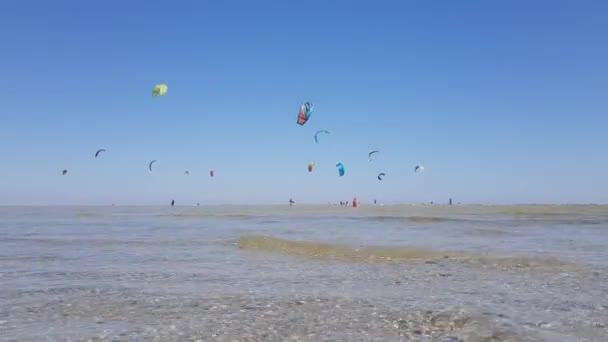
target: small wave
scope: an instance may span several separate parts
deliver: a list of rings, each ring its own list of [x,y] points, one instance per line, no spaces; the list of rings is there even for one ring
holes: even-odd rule
[[[456,222],[477,222],[479,221],[447,217],[418,216],[371,216],[366,218],[367,220],[383,222],[390,221],[402,222],[423,223],[433,223]]]
[[[472,228],[467,230],[467,235],[472,235],[476,236],[492,238],[493,237],[502,237],[508,235],[519,235],[518,233],[511,231],[507,231],[499,229],[481,228]]]
[[[239,248],[247,250],[255,250],[285,254],[312,257],[316,258],[339,259],[358,261],[389,260],[424,260],[449,258],[453,256],[449,254],[414,248],[356,248],[343,245],[288,240],[266,236],[241,236],[237,243]]]
[[[562,261],[556,258],[526,257],[509,257],[487,256],[469,256],[462,261],[477,268],[486,268],[488,267],[504,271],[517,270],[551,271],[555,271],[573,268],[575,265]]]
[[[155,216],[166,217],[172,217],[195,218],[222,218],[231,219],[246,220],[260,218],[265,217],[265,215],[236,214],[210,213],[203,213],[190,212],[186,213],[170,213],[158,214]]]
[[[266,236],[241,236],[237,242],[239,248],[245,250],[258,251],[322,259],[328,259],[359,262],[423,262],[429,264],[433,264],[441,262],[455,262],[481,269],[490,268],[501,271],[522,270],[547,271],[562,271],[567,269],[571,272],[580,268],[575,265],[555,258],[527,257],[505,257],[456,252],[444,252],[408,247],[373,247],[357,248],[345,245],[302,241],[296,241]]]
[[[579,219],[565,218],[561,219],[551,218],[547,218],[545,219],[532,219],[525,221],[528,223],[536,223],[551,224],[569,226],[598,225],[608,225],[608,218],[600,219],[589,219],[583,218]]]
[[[257,223],[263,225],[269,224],[273,224],[281,222],[282,221],[276,220],[263,220]]]
[[[98,214],[92,213],[79,213],[78,216],[81,217],[85,218],[90,217],[94,217],[98,216]]]
[[[526,214],[510,215],[514,217],[508,219],[496,220],[470,219],[450,217],[428,216],[377,216],[365,217],[364,219],[377,222],[399,222],[425,224],[444,223],[467,223],[476,225],[481,224],[492,226],[498,225],[505,226],[513,225],[518,226],[536,224],[549,224],[571,226],[596,225],[608,225],[608,217],[578,218],[563,214],[551,213],[538,215],[534,214]],[[361,219],[359,216],[353,219]]]
[[[100,238],[90,238],[70,239],[48,238],[8,238],[1,241],[3,242],[23,244],[28,246],[51,246],[62,247],[67,246],[72,247],[76,246],[80,247],[85,246],[105,247],[120,246],[161,246],[172,247],[195,246],[199,246],[211,243],[205,240],[181,239],[151,240],[135,240]]]
[[[537,217],[541,218],[545,217],[549,218],[570,217],[583,215],[588,217],[597,216],[605,216],[608,212],[608,207],[603,206],[565,205],[546,206],[540,205],[531,205],[527,206],[497,206],[494,211],[495,213],[519,217]]]
[[[76,260],[76,258],[69,258],[59,255],[35,255],[13,256],[6,256],[2,255],[0,258],[0,263],[14,262],[35,263],[54,262],[59,261],[63,261]]]

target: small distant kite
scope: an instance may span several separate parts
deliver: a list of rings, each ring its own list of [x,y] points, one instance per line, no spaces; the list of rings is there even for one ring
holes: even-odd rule
[[[384,173],[380,173],[379,175],[378,173],[377,179],[381,181],[383,180],[382,178],[387,175]]]
[[[152,95],[153,97],[162,96],[163,96],[167,93],[168,89],[168,86],[165,84],[158,84],[153,88]]]
[[[62,171],[62,175],[66,175],[68,172],[69,171],[65,169]]]
[[[214,177],[214,170],[210,170],[210,171],[209,174],[210,172],[210,177]]]
[[[310,162],[307,167],[309,173],[312,172],[315,165],[315,163],[314,162]]]
[[[190,175],[190,173],[187,169],[184,173],[186,175]]]
[[[152,171],[152,165],[158,161],[156,160],[152,160],[149,164],[149,170]]]
[[[98,150],[97,150],[95,154],[95,158],[97,158],[101,152],[106,152],[106,150],[104,149],[100,149]]]
[[[339,175],[340,177],[344,176],[345,172],[345,170],[344,166],[341,162],[337,164],[336,165],[337,169],[338,168]]]
[[[415,168],[415,174],[419,173],[417,172],[419,171],[423,171],[425,170],[424,166],[420,165],[416,165]]]
[[[301,105],[297,120],[298,125],[304,125],[308,120],[310,116],[313,111],[313,106],[314,105],[309,102],[305,102],[305,103]]]
[[[330,132],[326,130],[322,129],[324,130],[320,130],[315,133],[314,138],[316,143],[319,143],[318,137],[320,133],[330,134]]]
[[[369,151],[368,157],[369,161],[372,161],[374,159],[374,155],[380,152],[379,150],[374,150],[370,152]]]

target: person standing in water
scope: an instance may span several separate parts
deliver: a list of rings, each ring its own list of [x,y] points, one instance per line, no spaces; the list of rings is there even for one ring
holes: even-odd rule
[[[291,197],[289,201],[289,206],[293,206],[293,205],[295,202]]]
[[[175,201],[173,199],[171,202],[171,206],[174,206]]]
[[[452,198],[450,198],[449,200],[449,204],[451,207],[452,203]]]

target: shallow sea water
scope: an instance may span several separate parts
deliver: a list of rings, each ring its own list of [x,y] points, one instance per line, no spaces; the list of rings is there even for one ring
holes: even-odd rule
[[[608,206],[386,206],[351,208],[320,206],[224,206],[220,207],[0,207],[0,341],[416,341],[608,341]]]

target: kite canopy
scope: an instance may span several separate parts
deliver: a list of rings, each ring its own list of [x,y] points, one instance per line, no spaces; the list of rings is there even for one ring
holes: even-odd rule
[[[66,175],[68,172],[65,168],[62,172],[62,175]]]
[[[95,157],[96,159],[101,152],[106,152],[106,150],[104,149],[101,149],[97,150],[95,154]]]
[[[369,151],[368,157],[369,161],[372,161],[374,159],[374,155],[380,152],[379,150],[374,150],[370,152]]]
[[[152,160],[149,164],[149,170],[152,171],[152,165],[158,161],[156,160]]]
[[[330,134],[330,132],[326,130],[322,129],[324,130],[320,130],[316,132],[314,138],[316,143],[319,143],[318,137],[320,133]]]
[[[345,172],[345,170],[344,166],[341,162],[337,164],[336,165],[337,169],[338,168],[339,175],[340,177],[344,176]]]
[[[210,170],[210,171],[209,174],[210,172],[210,177],[214,177],[214,170]]]
[[[305,102],[300,108],[300,110],[298,116],[297,123],[300,125],[304,125],[308,120],[310,116],[313,111],[313,105],[309,102]]]
[[[383,179],[381,178],[387,175],[384,173],[380,173],[380,175],[379,173],[377,177],[378,179],[378,180],[382,181]]]
[[[154,88],[152,92],[152,96],[155,97],[160,96],[164,96],[167,92],[168,88],[166,84],[157,84]]]
[[[307,167],[309,173],[312,172],[315,165],[315,163],[314,162],[310,162]]]
[[[415,173],[418,173],[418,171],[424,171],[424,166],[420,165],[416,165],[415,168]]]

